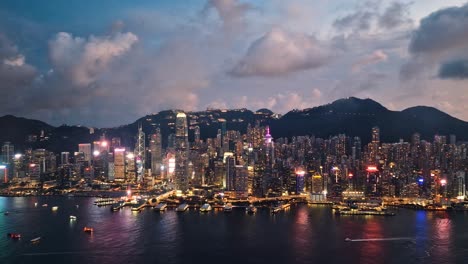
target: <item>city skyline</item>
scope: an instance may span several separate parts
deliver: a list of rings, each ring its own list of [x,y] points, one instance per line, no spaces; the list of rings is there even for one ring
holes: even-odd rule
[[[282,114],[291,109],[314,107],[340,98],[352,96],[374,98],[393,111],[416,105],[433,106],[463,120],[468,120],[465,90],[467,75],[466,58],[462,55],[467,42],[463,36],[467,29],[465,16],[468,11],[467,1],[370,1],[365,4],[359,1],[328,1],[324,3],[312,3],[305,1],[255,1],[217,0],[176,3],[172,1],[137,1],[132,4],[106,1],[96,3],[85,1],[66,5],[58,1],[48,4],[25,0],[21,1],[3,1],[0,5],[0,103],[0,115],[10,114],[43,120],[56,125],[64,123],[103,127],[129,123],[141,116],[166,109],[202,110],[208,108],[243,108],[254,109],[267,108]]]

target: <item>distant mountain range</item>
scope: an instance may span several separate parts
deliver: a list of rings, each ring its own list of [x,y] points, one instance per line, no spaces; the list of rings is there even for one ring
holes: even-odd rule
[[[261,109],[255,112],[245,109],[222,110],[214,109],[204,111],[187,113],[190,130],[189,135],[193,138],[193,128],[199,125],[202,138],[215,137],[223,122],[226,122],[226,130],[239,130],[245,134],[248,124],[254,125],[258,122],[262,125],[269,125],[274,138],[298,136],[303,135],[313,135],[324,138],[343,133],[350,136],[359,136],[364,144],[370,141],[372,126],[379,126],[381,133],[381,142],[395,142],[402,138],[408,141],[415,132],[420,133],[422,139],[432,140],[435,134],[446,135],[455,134],[458,140],[468,141],[468,123],[453,117],[433,107],[419,106],[409,108],[402,111],[391,111],[372,99],[349,98],[341,99],[329,104],[302,110],[293,110],[280,117],[267,109]],[[121,137],[122,145],[133,147],[138,125],[142,125],[144,132],[148,135],[155,132],[156,127],[160,127],[163,137],[163,145],[167,144],[167,136],[174,131],[175,111],[167,110],[140,118],[133,123],[113,128],[93,128],[94,133],[90,135],[90,128],[79,126],[63,126],[55,127],[41,121],[7,115],[0,118],[3,129],[0,130],[0,142],[11,141],[19,150],[26,147],[41,148],[46,148],[56,152],[65,151],[76,151],[78,144],[98,140],[101,135],[105,134],[106,138]],[[36,142],[27,142],[28,137],[34,139],[31,135],[37,136]]]

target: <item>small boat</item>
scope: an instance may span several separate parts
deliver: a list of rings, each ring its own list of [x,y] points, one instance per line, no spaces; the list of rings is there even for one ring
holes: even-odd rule
[[[206,203],[205,204],[204,203],[200,209],[200,212],[207,212],[212,210],[212,208],[210,204]]]
[[[79,208],[79,205],[76,205],[76,208]]]
[[[257,212],[257,208],[253,205],[252,204],[250,205],[246,208],[246,212],[249,214],[253,214]]]
[[[21,238],[21,234],[17,233],[9,233],[6,235],[10,238],[15,239],[19,239]]]
[[[58,206],[53,206],[52,209],[52,211],[57,211],[58,210]]]
[[[30,242],[35,243],[39,242],[41,238],[42,237],[37,237],[35,238],[30,240]]]
[[[178,212],[183,212],[187,210],[188,208],[188,204],[184,203],[180,205],[176,208],[177,213]]]
[[[76,216],[72,215],[70,215],[70,220],[75,220],[78,218]]]
[[[85,227],[84,226],[83,231],[89,233],[93,233],[94,231],[94,229],[90,227]]]
[[[36,202],[35,201],[34,206],[37,207],[38,203]]]
[[[43,204],[42,207],[47,207],[49,205],[47,204]]]
[[[7,211],[5,212],[4,213],[5,216],[9,215],[9,212]]]
[[[232,212],[233,208],[232,204],[231,203],[227,203],[229,204],[224,205],[223,211],[227,213],[230,212]]]
[[[167,204],[165,203],[159,203],[154,209],[154,211],[165,211],[167,208]]]
[[[345,242],[352,242],[352,239],[348,238],[345,238]]]

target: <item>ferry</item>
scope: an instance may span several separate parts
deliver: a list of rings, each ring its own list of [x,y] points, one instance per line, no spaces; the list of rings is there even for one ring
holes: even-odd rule
[[[94,229],[90,227],[85,227],[84,226],[83,231],[89,233],[93,233],[94,231]]]
[[[52,211],[57,211],[58,210],[58,206],[53,206],[52,209]]]
[[[167,204],[165,203],[159,203],[154,209],[154,211],[165,211],[167,208]]]
[[[6,235],[10,238],[15,239],[19,239],[21,238],[21,234],[17,233],[9,233]]]
[[[47,204],[43,204],[42,207],[47,207],[49,205]]]
[[[204,203],[200,209],[200,212],[207,212],[212,210],[212,208],[210,204],[206,203],[205,204]]]
[[[246,212],[249,214],[255,214],[257,212],[257,208],[253,205],[251,204],[246,208]]]
[[[78,218],[76,216],[72,215],[70,215],[70,220],[75,220]]]
[[[232,212],[233,208],[232,204],[231,203],[227,203],[229,204],[224,205],[224,209],[223,211],[227,213]]]
[[[188,208],[188,204],[184,203],[180,205],[176,208],[177,213],[178,212],[183,212],[187,210]]]
[[[271,208],[271,213],[274,214],[284,210],[290,207],[290,204],[288,203],[280,203],[276,205]]]

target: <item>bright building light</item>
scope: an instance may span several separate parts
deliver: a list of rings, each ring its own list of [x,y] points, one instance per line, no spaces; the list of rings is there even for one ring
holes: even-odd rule
[[[0,169],[6,169],[6,165],[0,165]]]
[[[22,156],[22,154],[15,154],[14,157],[16,159],[20,159]]]
[[[93,151],[93,156],[97,157],[98,155],[99,157],[100,153],[98,150],[94,150],[96,151]]]
[[[129,159],[133,159],[134,158],[134,154],[132,153],[128,153],[126,157]]]

